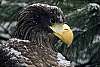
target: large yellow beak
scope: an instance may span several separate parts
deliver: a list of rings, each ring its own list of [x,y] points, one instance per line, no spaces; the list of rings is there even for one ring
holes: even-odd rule
[[[68,48],[70,46],[73,40],[73,33],[69,26],[66,24],[60,23],[58,24],[56,23],[53,25],[49,27],[54,31],[54,35],[58,37],[64,42],[68,45]]]

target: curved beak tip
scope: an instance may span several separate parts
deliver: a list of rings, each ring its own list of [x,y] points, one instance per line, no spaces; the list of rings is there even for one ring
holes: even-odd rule
[[[68,47],[72,44],[73,38],[73,33],[71,29],[68,29],[68,30],[61,32],[63,33],[59,35],[63,37],[61,38],[60,39],[68,45]]]
[[[69,26],[67,24],[63,24],[61,25],[57,26],[59,25],[56,26],[56,25],[53,27],[49,27],[54,31],[54,35],[61,39],[62,41],[68,45],[68,47],[72,44],[73,38],[73,33]]]

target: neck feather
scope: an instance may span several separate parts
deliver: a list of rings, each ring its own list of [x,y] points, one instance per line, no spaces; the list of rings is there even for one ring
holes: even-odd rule
[[[57,39],[52,33],[47,31],[41,28],[39,30],[38,27],[34,28],[31,26],[27,26],[29,27],[25,26],[27,27],[23,26],[21,27],[19,28],[21,29],[17,29],[14,33],[12,37],[15,38],[21,39],[24,40],[28,40],[37,44],[41,45],[42,44],[46,46],[46,47],[53,48],[54,50],[53,46],[57,41]]]

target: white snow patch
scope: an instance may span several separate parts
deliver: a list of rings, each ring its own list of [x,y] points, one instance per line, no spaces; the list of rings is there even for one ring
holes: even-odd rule
[[[100,6],[98,4],[94,3],[89,3],[89,5],[87,6],[89,6],[88,10],[90,11],[92,9],[96,9],[96,11],[99,7],[100,10]]]
[[[33,4],[29,6],[42,6],[51,7],[53,10],[53,8],[57,8],[58,10],[58,7],[56,6],[51,6],[47,4],[35,3],[37,4]]]
[[[22,46],[27,50],[28,52],[28,50],[27,46]]]
[[[10,52],[6,55],[10,56],[8,55],[14,55],[9,59],[15,59],[15,60],[19,58],[23,58],[22,59],[32,62],[29,60],[30,59],[21,55],[21,52],[19,52],[12,48],[9,49],[9,47],[5,48],[7,49],[3,49],[8,51]]]
[[[29,66],[25,63],[20,64],[24,67],[25,66]]]
[[[29,4],[23,3],[12,3],[9,5],[14,5],[23,6],[27,6]]]
[[[81,58],[76,61],[82,64],[89,62],[89,59],[82,60]]]
[[[60,65],[65,67],[70,66],[71,66],[71,65],[70,61],[67,61],[64,56],[60,53],[58,53],[57,56],[58,64],[60,64]]]
[[[19,52],[15,50],[12,48],[11,47],[10,52],[9,54],[13,54],[13,53],[17,56],[21,55],[21,52]]]
[[[85,29],[83,30],[79,28],[75,27],[71,30],[73,31],[77,31],[84,32],[88,30]]]
[[[28,40],[23,40],[15,38],[12,38],[8,40],[15,41],[16,40],[18,42],[22,42],[20,41],[27,42],[31,42]]]
[[[88,4],[95,7],[95,9],[100,8],[100,6],[98,5],[99,4],[93,3]]]
[[[7,38],[10,38],[10,35],[8,34],[0,33],[0,36]]]
[[[4,23],[5,22],[1,23],[1,25],[3,28],[7,28],[9,26],[10,22],[6,22]]]
[[[4,30],[0,25],[0,31],[4,31]]]
[[[77,9],[78,12],[79,10],[79,12],[83,10],[85,8],[80,8],[82,9]]]
[[[14,57],[9,58],[12,59],[17,59],[17,58],[13,56]]]
[[[71,67],[75,67],[77,64],[78,63],[72,62],[71,63]]]
[[[94,44],[95,43],[100,42],[100,35],[96,35],[94,38],[92,43]]]
[[[18,22],[17,21],[13,21],[11,25],[12,26],[16,26]],[[10,23],[10,22],[9,21],[9,23]]]
[[[18,57],[21,55],[21,52],[19,52],[13,49],[12,47],[10,50],[8,46],[6,49],[3,49],[9,51],[8,55],[7,53],[8,56],[13,54]],[[16,59],[16,57],[12,57],[9,59]]]
[[[26,60],[29,60],[29,58],[22,56],[20,56]]]
[[[1,3],[1,5],[6,4],[9,2],[5,0],[2,0]]]
[[[55,8],[62,12],[61,9],[56,6],[51,6],[47,4],[35,3],[37,4],[33,4],[29,6],[45,6],[52,9],[56,9]]]
[[[8,22],[6,22],[4,26],[4,28],[8,27],[10,23]]]

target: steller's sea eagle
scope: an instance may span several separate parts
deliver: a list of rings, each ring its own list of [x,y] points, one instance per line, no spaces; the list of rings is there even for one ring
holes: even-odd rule
[[[35,67],[64,67],[57,62],[60,60],[57,60],[57,52],[54,51],[53,45],[56,43],[57,43],[58,39],[62,39],[61,40],[69,45],[70,45],[73,39],[73,34],[70,28],[67,24],[64,24],[64,17],[63,13],[60,8],[59,8],[55,6],[49,6],[51,5],[36,3],[38,4],[34,4],[30,5],[24,9],[19,13],[18,20],[18,24],[17,24],[15,32],[12,34],[12,38],[10,39],[5,43],[1,45],[0,46],[0,67],[22,67],[26,66]]]

